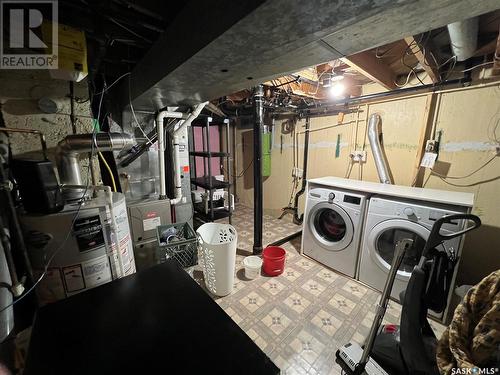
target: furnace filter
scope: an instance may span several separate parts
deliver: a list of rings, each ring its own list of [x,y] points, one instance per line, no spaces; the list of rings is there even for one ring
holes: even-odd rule
[[[49,259],[57,251],[44,277],[37,287],[37,293],[41,305],[65,298],[135,272],[135,264],[127,214],[127,210],[124,196],[120,193],[113,193],[113,210],[117,227],[116,231],[117,241],[111,225],[111,217],[109,204],[104,196],[95,198],[83,204],[76,220],[74,218],[78,211],[78,204],[68,204],[62,212],[48,215],[24,215],[21,219],[30,257],[36,278],[41,275]],[[121,272],[118,256],[121,256],[124,273]],[[115,251],[118,245],[119,252]]]

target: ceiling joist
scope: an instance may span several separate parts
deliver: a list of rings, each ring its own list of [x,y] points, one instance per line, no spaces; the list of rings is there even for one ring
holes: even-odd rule
[[[388,65],[387,65],[373,54],[367,51],[352,55],[342,58],[344,62],[371,80],[376,82],[390,90],[397,88],[395,81],[395,74]]]
[[[409,48],[411,48],[412,52],[422,67],[431,79],[433,83],[438,83],[440,80],[440,75],[435,63],[431,57],[431,55],[428,49],[422,48],[412,35],[409,37],[403,38],[407,44]]]

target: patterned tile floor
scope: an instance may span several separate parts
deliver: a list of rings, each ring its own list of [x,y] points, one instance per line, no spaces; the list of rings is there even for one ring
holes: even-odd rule
[[[234,290],[232,294],[223,298],[215,297],[216,301],[226,312],[276,364],[284,374],[340,374],[340,368],[335,362],[335,352],[340,345],[352,341],[362,343],[368,332],[374,316],[375,304],[381,293],[370,289],[349,278],[336,273],[318,263],[300,255],[300,238],[282,246],[287,250],[287,260],[285,272],[276,278],[263,275],[254,280],[245,280],[242,259],[251,252],[253,239],[253,210],[238,204],[233,217],[233,224],[237,230],[239,238]],[[280,220],[265,215],[264,220],[264,245],[295,232],[301,228],[286,219]],[[384,321],[392,323],[398,323],[401,310],[400,304],[390,302]],[[203,287],[202,271],[197,270],[193,273],[195,280]],[[444,327],[431,321],[430,323],[439,336]]]

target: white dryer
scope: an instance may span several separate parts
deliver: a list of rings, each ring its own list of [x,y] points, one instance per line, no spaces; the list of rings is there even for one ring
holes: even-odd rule
[[[367,195],[340,189],[321,186],[309,185],[308,189],[302,239],[302,253],[333,269],[351,277],[355,277],[365,206],[366,208]]]
[[[445,215],[469,212],[469,208],[442,204],[373,196],[369,201],[363,235],[358,276],[359,280],[379,290],[383,289],[393,259],[395,244],[403,238],[409,238],[413,240],[413,247],[407,252],[399,269],[390,295],[398,301],[401,292],[405,290],[412,271],[419,260],[425,243],[435,220]],[[462,236],[443,242],[443,250],[460,255]],[[445,224],[442,228],[442,233],[450,233],[460,231],[464,226],[464,221],[459,221],[454,224]],[[450,290],[454,290],[452,285]]]

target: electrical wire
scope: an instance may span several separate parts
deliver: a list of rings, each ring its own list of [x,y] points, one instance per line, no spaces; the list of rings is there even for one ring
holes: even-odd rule
[[[405,57],[411,55],[415,55],[415,53],[412,48],[415,46],[425,54],[425,45],[421,45],[422,42],[426,34],[422,34],[419,41],[417,42],[414,38],[412,41],[406,48],[402,55],[401,60],[402,65],[403,65],[412,71],[415,76],[416,79],[424,86],[424,82],[418,77],[418,75],[413,67],[409,65],[405,62]],[[426,41],[427,42],[428,40],[428,36]]]
[[[131,98],[131,90],[130,81],[130,77],[129,75],[128,84],[128,90],[129,102],[132,114],[135,121],[138,127],[146,139],[151,143],[152,143],[151,139],[149,139],[149,138],[143,129],[141,125],[137,119],[133,106]]]
[[[93,96],[95,96],[100,95],[104,93],[110,89],[124,77],[130,75],[131,73],[132,72],[127,72],[116,79],[113,83],[108,86],[104,85],[103,89],[99,92],[98,93],[94,93]]]
[[[449,185],[456,187],[472,187],[486,183],[495,181],[500,179],[500,175],[495,177],[467,184],[461,184],[453,183],[441,177],[439,177],[443,182]]]
[[[452,68],[447,71],[447,75],[446,80],[453,72],[458,73],[463,73],[477,69],[477,68],[489,65],[494,64],[494,61],[487,62],[475,65],[475,66],[463,70],[455,71],[454,70],[457,62],[456,57],[457,56],[452,56],[455,57],[455,60]]]
[[[227,171],[221,164],[221,170],[224,172],[222,173],[227,173],[230,178],[232,177],[235,178],[239,178],[243,177],[248,170],[252,165],[254,161],[253,159],[252,159],[246,168],[243,169],[243,171],[233,176],[231,175],[229,171]]]
[[[116,192],[117,192],[117,188],[116,184],[112,170],[101,152],[102,151],[98,151],[98,154],[101,160],[105,166],[108,172],[112,183],[113,191]]]
[[[498,157],[495,153],[495,155],[489,159],[483,164],[468,174],[463,176],[447,176],[439,173],[431,169],[431,174],[435,175],[443,179],[464,179],[470,177],[485,167]]]
[[[494,61],[489,61],[491,62],[487,62],[473,66],[473,67],[460,71],[462,73],[466,72],[471,71],[479,67],[485,66],[487,65],[494,64]]]
[[[350,159],[346,173],[344,178],[350,178],[350,176],[354,163],[352,160],[353,159]]]
[[[116,182],[115,181],[113,173],[109,165],[105,159],[103,155],[99,149],[95,136],[95,132],[96,126],[100,124],[100,116],[104,94],[106,90],[106,85],[104,82],[104,88],[101,92],[100,97],[97,118],[97,124],[94,125],[93,139],[92,144],[92,149],[95,145],[96,150],[97,148],[98,155],[105,166],[109,174],[112,184],[114,192],[117,192]],[[92,163],[92,159],[90,159],[90,163]]]

